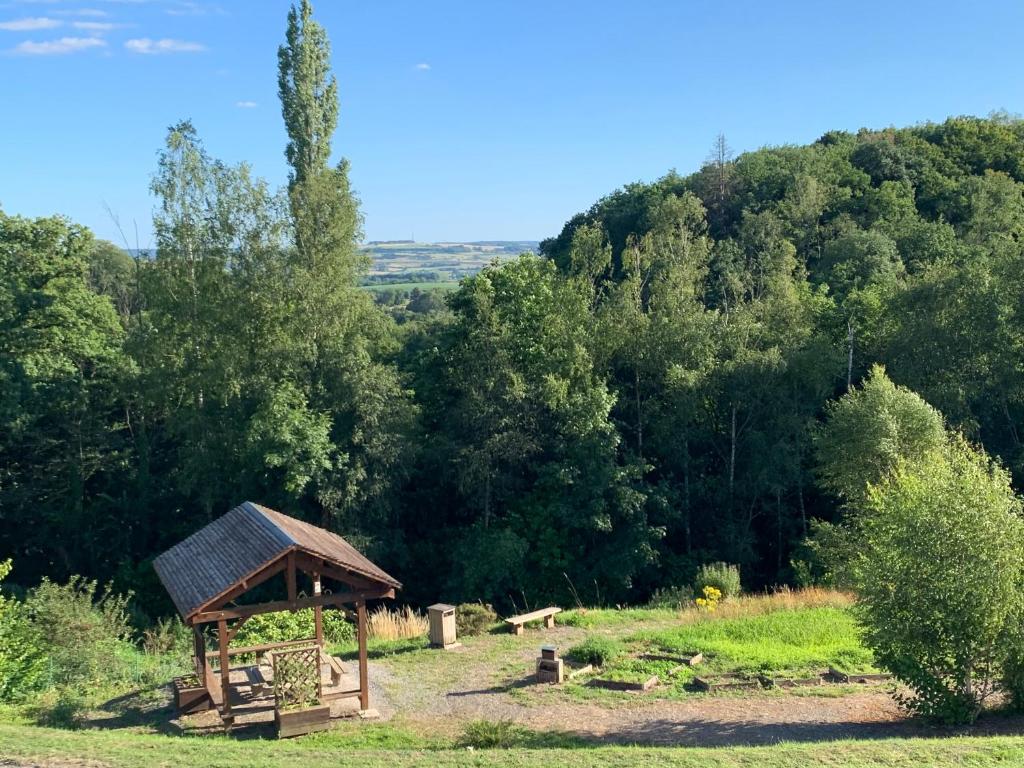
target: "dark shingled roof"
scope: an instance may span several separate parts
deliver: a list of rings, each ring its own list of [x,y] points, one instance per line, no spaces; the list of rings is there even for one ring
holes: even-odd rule
[[[182,616],[187,618],[212,600],[243,581],[293,549],[305,551],[352,573],[390,587],[400,588],[401,584],[374,564],[338,535],[251,502],[244,502],[157,557],[153,563],[159,577]]]

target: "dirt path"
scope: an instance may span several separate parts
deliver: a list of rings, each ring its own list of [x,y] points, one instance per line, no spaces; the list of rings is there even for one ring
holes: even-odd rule
[[[408,671],[389,668],[387,664],[371,663],[370,672],[374,686],[374,705],[386,719],[397,717],[429,732],[458,736],[466,723],[475,720],[509,720],[539,731],[561,731],[599,742],[619,744],[717,746],[740,745],[765,745],[773,743],[949,735],[949,730],[933,728],[905,717],[884,688],[872,688],[843,695],[752,694],[745,696],[696,696],[690,700],[657,700],[637,696],[636,701],[592,702],[512,696],[512,692],[519,688],[532,695],[529,681],[494,683],[494,675],[468,661],[449,687],[409,676]],[[969,733],[1019,733],[1024,726],[1023,718],[1000,718],[974,727]]]

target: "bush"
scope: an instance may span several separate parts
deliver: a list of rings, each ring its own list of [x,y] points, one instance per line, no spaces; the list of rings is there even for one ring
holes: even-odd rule
[[[693,603],[694,595],[693,589],[688,586],[674,586],[657,589],[651,596],[648,602],[648,607],[653,608],[660,608],[681,610]]]
[[[992,463],[985,454],[957,438],[943,450],[911,465],[905,464],[868,492],[863,508],[852,521],[862,546],[850,568],[859,601],[855,609],[865,631],[865,641],[877,660],[913,691],[898,700],[913,712],[950,722],[971,722],[1005,677],[1012,694],[1019,690],[1020,625],[1024,606],[1021,589],[1024,572],[1024,526],[1021,503],[1011,488],[1009,473]]]
[[[29,621],[23,604],[0,594],[0,702],[19,702],[42,685],[46,661],[40,638]],[[11,561],[0,562],[0,584],[11,570]]]
[[[703,594],[706,587],[713,587],[720,592],[722,601],[741,595],[741,580],[738,566],[732,565],[722,562],[718,562],[703,565],[699,568],[694,583],[694,593]]]
[[[462,603],[457,606],[455,615],[458,636],[472,636],[484,634],[497,622],[498,617],[491,604],[477,603]]]
[[[130,595],[114,595],[108,585],[101,594],[96,583],[74,575],[65,586],[46,580],[28,593],[24,608],[39,644],[47,658],[48,684],[61,688],[81,690],[121,677],[127,672],[127,658],[135,650],[129,641],[131,636],[127,607]]]
[[[603,667],[620,656],[625,652],[625,648],[621,642],[605,637],[589,637],[584,642],[569,649],[566,656],[571,659],[583,664],[591,664],[597,667]]]
[[[236,638],[236,645],[256,645],[311,638],[315,636],[314,611],[310,607],[293,613],[287,611],[253,616],[241,627]],[[340,610],[326,609],[323,613],[323,625],[325,642],[333,644],[343,644],[351,642],[355,639],[355,628]]]

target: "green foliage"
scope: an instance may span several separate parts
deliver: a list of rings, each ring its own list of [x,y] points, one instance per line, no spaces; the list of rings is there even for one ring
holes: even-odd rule
[[[886,376],[884,368],[875,366],[862,386],[826,407],[826,424],[815,436],[822,486],[840,498],[856,502],[863,498],[869,485],[881,482],[901,461],[912,462],[920,460],[944,444],[945,430],[941,414],[914,392],[896,385]]]
[[[726,600],[739,596],[742,591],[739,566],[719,562],[704,565],[699,568],[694,581],[693,592],[701,596],[707,587],[717,588],[720,594],[720,599]]]
[[[23,604],[0,593],[0,702],[18,702],[43,684],[46,661],[41,639],[36,630],[30,623]],[[0,562],[0,585],[11,572],[11,561]]]
[[[456,627],[458,636],[471,636],[484,634],[496,624],[498,617],[491,604],[478,603],[463,603],[456,606]]]
[[[46,579],[37,587],[29,592],[25,601],[25,611],[46,655],[48,684],[60,689],[82,692],[89,687],[122,675],[132,633],[128,618],[128,602],[131,596],[114,594],[109,585],[102,592],[96,583],[74,575],[65,585],[57,584]]]
[[[676,586],[659,588],[653,592],[647,603],[648,607],[655,608],[666,608],[680,610],[693,604],[694,596],[694,591],[692,587],[688,586]]]
[[[879,662],[912,690],[900,700],[913,711],[950,722],[973,721],[985,701],[997,690],[1001,674],[1016,675],[1013,665],[1018,655],[1024,571],[1024,524],[1020,499],[1013,492],[1007,472],[960,438],[953,439],[945,450],[932,453],[914,463],[905,462],[870,490],[855,523],[860,552],[851,565],[858,597],[858,615],[865,628],[865,638]]]
[[[236,637],[236,645],[255,645],[310,638],[315,636],[314,615],[312,608],[293,612],[288,611],[256,615],[243,624]],[[347,644],[355,639],[355,629],[340,610],[324,609],[323,614],[323,625],[325,641],[331,644]]]
[[[625,647],[621,642],[604,636],[595,635],[589,637],[582,643],[572,647],[566,653],[567,657],[582,664],[591,664],[597,667],[603,667],[615,660],[625,652]]]

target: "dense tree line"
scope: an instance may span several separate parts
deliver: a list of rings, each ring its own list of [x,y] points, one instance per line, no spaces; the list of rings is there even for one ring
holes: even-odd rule
[[[768,148],[733,158],[723,138],[699,172],[628,185],[571,219],[541,250],[466,279],[441,308],[396,320],[357,284],[367,265],[359,250],[361,219],[345,161],[332,165],[330,142],[339,115],[326,38],[305,2],[291,12],[278,82],[288,134],[289,184],[276,192],[244,166],[228,166],[209,157],[191,123],[171,127],[154,174],[156,252],[136,260],[68,220],[0,217],[0,558],[13,555],[17,583],[78,573],[137,590],[153,615],[168,609],[149,564],[152,556],[243,499],[257,500],[341,532],[402,579],[411,601],[485,599],[506,608],[550,600],[612,603],[644,600],[655,588],[688,583],[701,562],[739,563],[749,587],[795,579],[791,561],[814,520],[836,520],[841,501],[833,482],[845,450],[851,472],[864,465],[856,434],[844,445],[829,444],[831,472],[819,473],[815,440],[828,403],[860,383],[876,363],[945,414],[949,424],[999,457],[1019,484],[1024,478],[1024,349],[1024,123],[1007,117],[961,118],[903,129],[828,133],[811,145]]]

